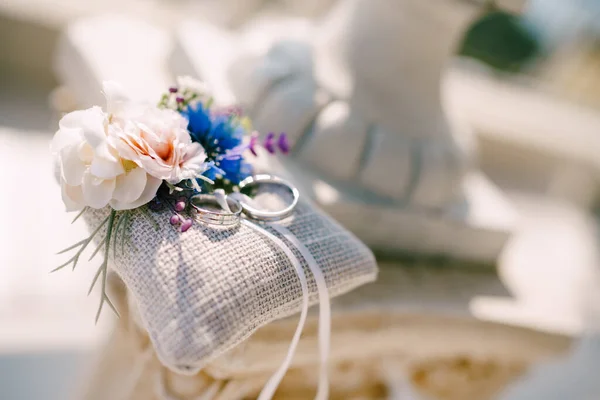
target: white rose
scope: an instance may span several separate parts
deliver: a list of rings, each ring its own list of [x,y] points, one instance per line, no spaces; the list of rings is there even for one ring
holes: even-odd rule
[[[155,195],[162,181],[150,175],[133,163],[128,163],[119,156],[114,145],[106,133],[109,125],[107,116],[98,106],[89,109],[70,113],[64,116],[59,123],[59,129],[52,140],[52,149],[56,156],[59,169],[63,200],[69,211],[81,209],[86,206],[94,208],[102,208],[109,204],[116,210],[120,210],[136,208],[150,201]]]
[[[69,113],[62,118],[52,143],[52,147],[58,161],[63,198],[68,210],[74,210],[89,206],[93,208],[102,208],[109,204],[115,210],[133,209],[149,202],[155,195],[163,180],[176,184],[185,179],[190,179],[200,176],[207,168],[205,151],[199,143],[192,143],[187,127],[187,120],[177,112],[132,102],[119,85],[113,82],[105,82],[103,88],[107,101],[107,113],[103,112],[99,107]]]

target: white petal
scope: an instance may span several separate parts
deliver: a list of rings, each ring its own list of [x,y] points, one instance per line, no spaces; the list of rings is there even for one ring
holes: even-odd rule
[[[54,154],[60,151],[65,147],[81,143],[83,140],[82,132],[83,132],[81,120],[90,112],[96,112],[91,109],[86,110],[80,110],[69,113],[63,116],[59,122],[60,129],[56,132],[51,143],[51,149]]]
[[[182,129],[177,129],[177,139],[179,143],[184,143],[182,144],[188,145],[192,143],[191,137],[188,131],[187,130],[187,120],[184,119],[184,128]]]
[[[182,165],[181,166],[181,170],[179,172],[179,178],[178,182],[184,179],[188,179],[196,177],[206,170],[206,155],[202,146],[198,143],[194,143],[186,147]]]
[[[161,179],[170,179],[173,168],[162,160],[158,158],[153,158],[149,156],[144,155],[140,155],[137,161],[142,167],[145,171],[156,178]]]
[[[97,177],[104,179],[112,179],[124,173],[125,171],[120,161],[114,161],[105,159],[101,157],[96,156],[93,160],[90,169],[91,174]]]
[[[160,179],[155,178],[147,174],[147,181],[144,190],[140,196],[136,201],[129,203],[123,203],[113,199],[110,203],[111,207],[116,210],[124,210],[137,208],[144,205],[150,201],[155,197],[158,190],[163,181]]]
[[[121,158],[126,160],[130,160],[135,162],[141,166],[141,164],[137,162],[137,158],[139,157],[138,153],[133,149],[132,145],[128,142],[126,138],[120,138],[116,140],[115,144],[118,153]]]
[[[81,186],[71,186],[65,183],[66,182],[61,182],[61,192],[63,201],[66,207],[66,211],[72,211],[79,210],[85,207],[82,190]]]
[[[57,153],[66,147],[71,146],[75,146],[83,141],[81,129],[59,129],[55,134],[52,140],[51,145],[51,153]]]
[[[125,106],[130,102],[130,97],[126,93],[124,89],[118,82],[112,81],[103,81],[103,92],[105,96],[107,104],[107,111],[109,114],[118,113],[124,110]]]
[[[183,159],[183,163],[198,164],[202,164],[206,159],[206,154],[203,148],[199,143],[195,142],[185,147]]]
[[[147,180],[147,174],[143,169],[138,167],[133,169],[127,173],[119,175],[116,179],[116,186],[113,195],[113,199],[123,203],[132,203],[140,197],[145,188]]]
[[[81,129],[85,120],[91,118],[95,116],[103,116],[104,114],[100,107],[95,106],[84,110],[79,110],[71,112],[63,116],[59,122],[60,129]]]
[[[84,162],[82,162],[79,156],[79,146],[73,145],[62,149],[59,155],[59,159],[61,168],[62,178],[66,183],[72,186],[78,186],[82,184],[83,177],[86,171],[87,167]]]
[[[112,161],[118,161],[110,151],[108,144],[107,136],[105,128],[106,117],[99,107],[95,107],[95,112],[88,112],[81,120],[81,125],[85,139],[93,149],[95,155]]]
[[[108,204],[112,197],[113,192],[115,188],[116,179],[104,180],[95,177],[87,172],[84,176],[82,187],[85,204],[93,208],[103,208]]]

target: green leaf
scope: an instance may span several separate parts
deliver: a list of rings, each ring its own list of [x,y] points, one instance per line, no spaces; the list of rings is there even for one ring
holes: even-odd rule
[[[98,245],[96,249],[94,251],[88,260],[89,261],[91,261],[95,256],[102,248],[106,243],[106,236]]]
[[[126,217],[126,215],[131,211],[124,211],[124,212],[120,214],[119,219],[115,228],[114,233],[115,231],[115,236],[113,240],[113,256],[116,256],[117,252],[117,240],[119,236],[119,233],[121,233],[121,238],[123,235],[123,228]]]
[[[87,211],[89,210],[89,207],[84,207],[78,215],[73,219],[71,223],[73,224],[74,223]]]
[[[112,209],[108,217],[108,225],[105,238],[106,246],[104,246],[104,258],[95,275],[88,293],[90,293],[96,284],[99,278],[101,277],[101,300],[96,315],[96,323],[98,322],[104,303],[108,302],[110,306],[118,317],[118,313],[108,298],[106,291],[106,286],[110,246],[110,242],[115,228],[114,224],[117,212]]]
[[[87,241],[87,238],[80,241],[56,253],[56,255],[59,255],[67,252],[83,244]]]
[[[110,216],[107,216],[103,221],[94,231],[89,237],[65,249],[57,254],[61,254],[77,247],[77,246],[81,246],[75,255],[65,263],[56,268],[51,271],[51,273],[59,270],[65,267],[71,263],[73,263],[73,271],[77,265],[79,258],[83,252],[89,244],[102,228],[109,220]]]

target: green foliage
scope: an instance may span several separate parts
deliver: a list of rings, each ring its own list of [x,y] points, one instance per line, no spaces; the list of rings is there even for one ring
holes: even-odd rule
[[[458,55],[475,59],[499,71],[511,73],[519,72],[540,53],[540,45],[533,35],[524,26],[519,16],[497,10],[493,9],[472,24],[466,32],[458,51]]]
[[[50,272],[58,271],[71,264],[74,271],[82,253],[99,233],[106,224],[107,228],[103,238],[99,242],[89,259],[90,261],[103,249],[103,260],[96,272],[89,289],[88,294],[93,290],[97,283],[99,278],[101,278],[101,298],[96,317],[96,323],[106,302],[117,316],[119,316],[118,311],[108,296],[106,291],[106,287],[110,246],[111,240],[113,241],[113,254],[116,254],[117,248],[117,241],[120,233],[121,247],[121,251],[124,251],[124,245],[128,238],[128,225],[133,211],[124,211],[118,212],[112,209],[110,213],[88,237],[61,251],[57,254],[62,254],[78,248],[77,252],[69,260]],[[89,209],[85,208],[75,217],[74,222]]]

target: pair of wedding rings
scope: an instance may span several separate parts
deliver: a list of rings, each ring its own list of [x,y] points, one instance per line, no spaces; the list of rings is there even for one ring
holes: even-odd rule
[[[299,200],[299,193],[298,189],[288,182],[274,175],[262,174],[258,174],[247,178],[239,184],[240,192],[253,189],[262,184],[270,184],[283,187],[290,192],[292,199],[290,203],[280,210],[262,210],[257,208],[252,204],[244,200],[244,196],[225,196],[221,200],[213,194],[200,194],[193,196],[190,200],[190,204],[195,211],[195,219],[211,225],[228,226],[234,225],[238,223],[243,214],[249,218],[260,221],[272,222],[283,219],[291,215]],[[223,205],[223,201],[227,203]]]

